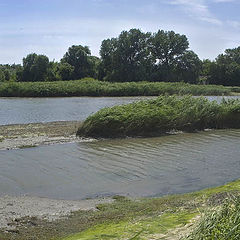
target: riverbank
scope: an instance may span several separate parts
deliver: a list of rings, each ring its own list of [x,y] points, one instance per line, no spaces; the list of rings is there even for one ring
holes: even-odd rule
[[[90,78],[86,78],[81,80],[48,82],[13,82],[0,84],[0,97],[62,97],[85,96],[101,97],[106,96],[158,96],[164,94],[175,95],[182,95],[189,94],[197,96],[201,95],[208,96],[237,95],[240,91],[240,87],[226,87],[219,85],[196,85],[179,82],[114,82],[114,83],[95,80]]]
[[[58,143],[62,143],[80,141],[76,137],[76,132],[82,122],[76,121],[59,121],[61,122],[37,123],[24,124],[4,125],[0,125],[0,150],[7,150],[12,149],[33,147],[41,145],[46,145]]]
[[[119,239],[125,240],[134,239],[144,240],[149,239],[179,239],[189,234],[203,214],[223,204],[225,200],[239,195],[240,191],[240,180],[218,187],[212,188],[192,193],[177,195],[167,196],[159,198],[129,199],[124,197],[115,197],[114,201],[110,199],[78,201],[62,201],[31,197],[6,197],[0,199],[1,214],[2,214],[1,220],[0,240],[6,240],[14,239],[17,240],[28,240],[33,239],[40,240],[47,239],[66,240]]]

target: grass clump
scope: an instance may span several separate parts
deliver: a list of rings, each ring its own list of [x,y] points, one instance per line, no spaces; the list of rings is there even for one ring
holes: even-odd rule
[[[110,107],[112,108],[104,108],[86,119],[82,126],[78,130],[77,135],[85,137],[115,137],[138,136],[158,136],[172,130],[193,131],[198,130],[202,130],[206,128],[236,128],[240,127],[240,100],[223,100],[221,105],[214,101],[212,103],[203,97],[196,98],[189,96],[185,96],[180,98],[176,96],[161,96],[154,100],[141,101],[125,105]]]
[[[163,94],[173,95],[172,94],[182,95],[186,94],[199,95],[231,95],[232,92],[240,90],[237,88],[230,88],[219,85],[195,85],[179,82],[174,83],[166,82],[117,82],[113,83],[100,81],[90,78],[85,78],[85,79],[70,81],[41,82],[8,82],[0,84],[0,97],[59,97],[82,96],[92,96],[96,97],[103,96],[157,96]]]
[[[204,216],[196,227],[190,235],[185,239],[192,240],[210,240],[214,239],[223,240],[238,240],[240,235],[240,197],[235,197],[237,198],[232,197],[224,202],[225,203],[219,206],[214,210],[208,213],[204,215]]]

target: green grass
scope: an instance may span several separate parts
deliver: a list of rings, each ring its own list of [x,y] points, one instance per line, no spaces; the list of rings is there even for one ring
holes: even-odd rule
[[[43,97],[88,96],[151,96],[156,96],[164,94],[174,95],[172,94],[182,95],[186,94],[199,95],[230,95],[234,92],[240,92],[239,88],[235,87],[231,88],[218,85],[195,85],[179,82],[175,83],[161,82],[136,82],[114,83],[100,81],[89,78],[86,78],[81,80],[48,82],[18,82],[0,83],[0,97]]]
[[[197,192],[180,195],[165,196],[161,198],[143,199],[136,201],[131,201],[123,198],[112,204],[106,204],[99,206],[99,213],[101,214],[114,211],[115,215],[113,219],[106,218],[104,223],[97,224],[79,233],[71,235],[60,240],[88,240],[93,239],[100,240],[116,239],[121,240],[129,240],[133,239],[137,240],[160,239],[165,239],[164,237],[171,236],[175,229],[183,227],[190,222],[195,217],[208,209],[215,208],[225,200],[229,193],[232,196],[239,194],[240,188],[240,180],[219,187],[202,190]],[[215,240],[219,238],[211,238]],[[174,237],[170,239],[175,239]]]
[[[213,210],[209,212],[204,215],[199,223],[195,228],[190,235],[189,235],[184,239],[193,240],[210,240],[214,239],[223,240],[238,240],[240,237],[240,197],[230,197],[230,199],[227,199],[224,203]]]
[[[175,96],[161,96],[154,100],[141,101],[125,105],[111,107],[102,109],[86,119],[76,134],[85,137],[115,137],[138,136],[158,136],[172,130],[192,131],[201,130],[208,128],[240,128],[240,100],[223,100],[221,105],[214,101],[210,103],[206,98],[202,97],[195,98],[190,96],[179,97]]]
[[[165,213],[159,216],[155,217],[139,218],[128,221],[121,221],[117,223],[101,224],[75,235],[66,238],[63,240],[103,240],[114,239],[118,240],[123,239],[148,239],[161,234],[166,234],[170,228],[172,229],[178,226],[183,226],[189,222],[197,213],[190,213],[186,211],[181,211],[174,213]]]

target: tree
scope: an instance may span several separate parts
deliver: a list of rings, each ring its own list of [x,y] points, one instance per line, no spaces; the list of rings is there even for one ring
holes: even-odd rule
[[[230,49],[226,49],[224,54],[221,54],[217,57],[215,62],[211,65],[209,77],[209,83],[214,84],[220,84],[228,86],[240,86],[240,47],[236,48]]]
[[[48,57],[44,55],[37,55],[36,53],[32,53],[23,58],[23,70],[18,73],[18,80],[21,81],[27,82],[34,81],[32,82],[41,81],[46,81],[50,65]]]
[[[2,69],[0,69],[0,82],[4,82],[5,80],[5,75]]]
[[[74,70],[72,75],[73,79],[78,79],[86,77],[93,77],[92,71],[93,72],[90,56],[91,56],[91,52],[88,46],[84,46],[78,45],[79,46],[73,45],[74,46],[70,47],[61,60],[61,63],[66,63],[74,67]]]
[[[96,80],[99,76],[99,74],[101,62],[100,58],[99,58],[95,56],[91,56],[89,57],[90,69],[91,70],[90,73],[91,77],[96,78]]]
[[[102,42],[100,53],[102,59],[103,71],[105,72],[107,80],[116,81],[138,81],[147,80],[149,76],[150,70],[152,66],[152,60],[149,47],[148,48],[149,41],[151,34],[142,32],[138,29],[132,29],[130,30],[121,32],[118,38],[107,39]]]
[[[176,59],[176,66],[175,71],[176,74],[175,79],[179,81],[182,81],[190,83],[196,83],[198,82],[199,74],[201,70],[201,61],[198,56],[197,54],[196,54],[192,51],[186,51],[185,53]]]
[[[117,38],[110,38],[112,39],[103,40],[101,46],[100,50],[101,62],[99,72],[99,77],[101,81],[105,76],[105,79],[111,80],[114,69],[114,55],[116,51],[117,47]]]
[[[61,80],[69,80],[73,79],[73,77],[74,67],[67,63],[66,63],[62,62],[64,63],[59,63],[57,67],[57,71],[59,75]]]
[[[156,33],[154,33],[151,39],[151,51],[153,56],[154,56],[157,67],[156,71],[158,71],[160,78],[159,80],[168,81],[175,80],[173,74],[173,69],[175,66],[176,62],[180,57],[184,55],[187,49],[188,49],[189,43],[186,36],[184,35],[177,34],[173,31],[166,31],[160,30]]]

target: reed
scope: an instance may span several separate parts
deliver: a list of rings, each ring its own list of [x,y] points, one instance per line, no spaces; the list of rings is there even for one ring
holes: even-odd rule
[[[203,97],[195,98],[191,96],[185,96],[181,97],[173,96],[161,96],[154,100],[141,101],[125,105],[110,107],[112,108],[105,108],[92,115],[87,118],[78,130],[77,135],[84,137],[108,137],[113,138],[118,137],[153,136],[158,136],[173,130],[178,130],[191,132],[208,128],[240,128],[240,100],[223,100],[219,105],[216,101],[211,102]]]
[[[200,221],[193,231],[185,238],[188,240],[210,240],[214,239],[223,240],[238,240],[240,235],[240,197],[231,197],[225,201],[222,205],[218,206],[215,210],[205,214]]]
[[[180,95],[189,94],[197,96],[198,95],[231,95],[232,91],[238,91],[238,88],[229,88],[218,85],[195,85],[179,82],[175,83],[163,82],[123,82],[113,83],[100,81],[89,78],[71,81],[40,82],[8,82],[0,84],[0,97],[60,97],[83,96],[91,96],[95,97],[104,96],[158,96],[164,94],[174,95],[172,94]]]

